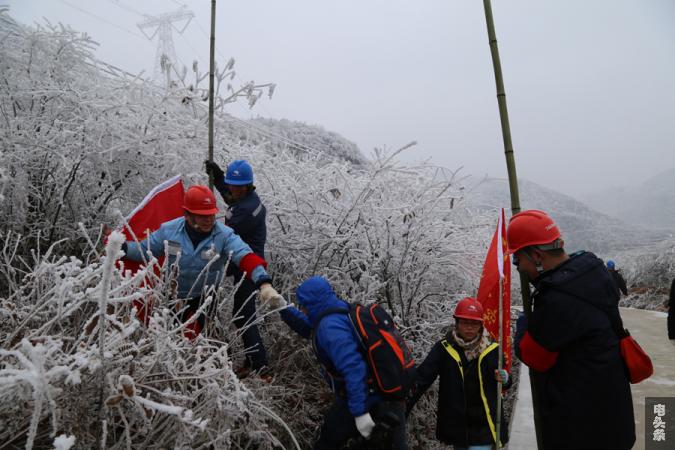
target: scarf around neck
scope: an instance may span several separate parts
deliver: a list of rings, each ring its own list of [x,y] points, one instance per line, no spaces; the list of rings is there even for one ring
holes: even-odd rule
[[[458,346],[462,348],[468,361],[471,361],[475,359],[490,345],[490,341],[486,333],[484,327],[481,333],[477,335],[472,341],[466,341],[458,335],[456,327],[452,325],[449,333]]]

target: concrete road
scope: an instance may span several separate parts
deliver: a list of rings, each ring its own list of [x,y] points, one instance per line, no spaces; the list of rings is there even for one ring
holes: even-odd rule
[[[626,308],[621,308],[621,314],[624,321],[624,325],[643,348],[651,357],[655,371],[653,376],[639,384],[631,385],[635,415],[637,439],[634,450],[645,450],[645,436],[644,413],[645,397],[675,397],[675,342],[667,340],[666,323],[666,313]],[[511,441],[508,448],[512,450],[536,450],[536,443],[534,435],[533,414],[527,366],[521,365],[520,384],[517,402],[511,428]],[[648,432],[647,438],[652,438]]]

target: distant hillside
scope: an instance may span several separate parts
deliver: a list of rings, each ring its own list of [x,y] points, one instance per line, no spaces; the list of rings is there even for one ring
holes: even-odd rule
[[[356,165],[362,165],[366,163],[366,159],[356,144],[337,133],[329,131],[318,125],[311,125],[301,122],[284,119],[280,120],[260,117],[246,121],[245,134],[241,136],[243,140],[248,141],[249,144],[258,145],[264,144],[267,149],[279,149],[295,151],[299,156],[306,154],[316,155],[318,151],[326,154],[352,163]],[[236,121],[233,126],[237,127]]]
[[[646,230],[623,222],[594,210],[574,198],[523,179],[519,181],[521,209],[542,209],[549,213],[560,227],[566,241],[566,247],[572,251],[583,249],[603,254],[604,253],[645,246],[665,238],[663,233]],[[507,179],[488,179],[482,181],[474,180],[474,186],[467,195],[467,204],[480,209],[505,207],[509,212],[510,208],[510,197]]]
[[[584,197],[584,201],[597,210],[622,220],[628,223],[648,228],[663,229],[671,232],[675,231],[675,168],[663,172],[649,179],[637,187],[627,187],[607,189]]]

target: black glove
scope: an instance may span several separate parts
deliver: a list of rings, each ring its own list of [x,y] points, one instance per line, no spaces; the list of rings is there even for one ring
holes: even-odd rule
[[[217,163],[207,160],[204,162],[206,170],[205,168],[207,174],[213,177],[214,180],[222,180],[224,177],[224,173]]]

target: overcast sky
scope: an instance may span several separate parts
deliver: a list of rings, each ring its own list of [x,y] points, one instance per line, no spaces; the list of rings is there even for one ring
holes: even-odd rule
[[[398,148],[415,139],[419,144],[402,155],[405,160],[429,159],[436,164],[476,175],[506,176],[494,78],[481,0],[343,0],[339,1],[295,0],[217,0],[217,57],[223,65],[227,57],[234,57],[239,80],[278,83],[273,99],[259,102],[250,112],[245,104],[229,106],[229,112],[240,117],[256,115],[297,120],[325,127],[357,143],[368,156],[374,147]],[[675,0],[495,0],[493,6],[506,89],[518,175],[570,195],[579,195],[608,187],[637,184],[675,164]],[[10,14],[25,25],[43,21],[62,22],[91,35],[100,45],[97,55],[101,59],[128,71],[152,74],[157,42],[147,40],[137,27],[143,16],[176,10],[184,4],[196,14],[183,35],[173,34],[178,59],[189,66],[195,58],[207,70],[210,0],[9,0]]]

